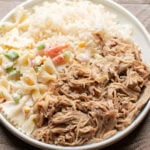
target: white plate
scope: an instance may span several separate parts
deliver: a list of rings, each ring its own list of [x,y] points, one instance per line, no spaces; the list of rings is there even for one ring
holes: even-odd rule
[[[132,124],[122,131],[119,132],[115,135],[101,142],[81,146],[69,147],[59,146],[48,144],[43,143],[33,139],[29,137],[22,133],[7,121],[4,116],[0,114],[0,122],[4,124],[5,127],[18,137],[29,144],[30,144],[39,148],[45,149],[50,150],[48,149],[63,150],[85,150],[98,148],[99,149],[103,148],[112,144],[120,140],[126,136],[138,126],[142,121],[149,111],[150,109],[150,101],[149,101],[142,110],[135,120],[134,120]],[[121,6],[111,0],[93,0],[93,2],[100,3],[104,5],[108,10],[114,13],[116,13],[121,23],[125,23],[133,25],[132,26],[134,31],[133,38],[136,43],[142,48],[142,56],[144,60],[146,63],[150,63],[150,37],[148,33],[142,24],[128,11]],[[31,9],[33,5],[39,4],[44,1],[42,0],[28,0],[19,6],[23,6],[27,9]],[[9,20],[15,11],[15,9],[14,9],[9,13],[1,20],[4,21]],[[55,1],[53,0],[48,0],[51,1]]]

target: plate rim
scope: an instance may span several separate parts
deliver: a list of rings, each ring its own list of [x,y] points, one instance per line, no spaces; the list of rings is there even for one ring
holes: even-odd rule
[[[86,150],[90,149],[97,148],[101,149],[111,145],[119,141],[125,137],[133,131],[142,121],[148,113],[150,110],[150,100],[148,100],[148,101],[145,105],[142,110],[135,119],[128,127],[111,137],[105,140],[98,143],[94,143],[85,145],[70,147],[72,146],[62,146],[51,144],[47,144],[36,140],[30,137],[22,132],[14,126],[0,113],[0,123],[1,123],[14,135],[25,142],[29,144],[38,148],[61,150]],[[150,44],[150,36],[147,30],[146,29],[138,19],[130,12],[122,6],[116,2],[115,2],[112,0],[105,0],[104,4],[105,3],[111,5],[112,5],[126,14],[137,24],[140,29],[144,34],[144,35]],[[16,8],[29,5],[36,0],[27,0],[14,8],[1,19],[0,22],[2,22],[8,20],[9,16],[10,18],[16,10]],[[100,2],[104,0],[99,0],[99,3],[102,3]]]

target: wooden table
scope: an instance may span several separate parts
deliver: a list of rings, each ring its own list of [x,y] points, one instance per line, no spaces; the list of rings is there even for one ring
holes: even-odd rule
[[[147,116],[138,128],[128,136],[119,142],[105,149],[106,150],[150,150],[150,115],[147,115]],[[119,3],[125,7],[132,12],[135,16],[139,18],[139,19],[145,26],[150,33],[150,0],[114,0]],[[23,142],[19,139],[13,135],[8,131],[0,124],[0,150],[39,150]],[[0,19],[6,14],[7,14],[9,10],[10,10],[15,6],[19,4],[25,0],[0,0]]]

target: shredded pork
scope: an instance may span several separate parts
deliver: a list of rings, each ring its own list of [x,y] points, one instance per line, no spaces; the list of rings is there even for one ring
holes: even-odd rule
[[[139,48],[131,42],[114,37],[108,38],[103,37],[100,33],[96,33],[95,36],[100,46],[98,50],[97,58],[87,63],[79,63],[77,60],[60,73],[60,76],[57,82],[51,83],[49,90],[42,98],[37,101],[34,107],[34,110],[37,115],[36,126],[37,124],[37,129],[33,132],[32,137],[36,139],[47,143],[61,145],[72,146],[101,141],[115,134],[115,133],[131,124],[141,109],[148,100],[149,96],[148,92],[150,89],[149,78],[150,72],[148,67],[141,60]]]

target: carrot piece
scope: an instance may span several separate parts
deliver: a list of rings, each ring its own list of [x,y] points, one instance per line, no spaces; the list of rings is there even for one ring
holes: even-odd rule
[[[59,45],[53,48],[49,48],[45,49],[45,55],[48,56],[53,57],[57,56],[59,52],[66,48],[68,48],[68,45],[66,44],[62,44],[64,45]]]

